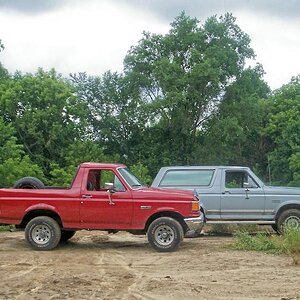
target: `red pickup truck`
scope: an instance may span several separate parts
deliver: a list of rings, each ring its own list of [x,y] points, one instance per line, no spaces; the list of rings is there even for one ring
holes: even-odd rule
[[[176,250],[186,233],[192,231],[196,231],[202,226],[203,216],[200,210],[199,199],[190,191],[166,190],[145,187],[139,181],[125,166],[120,164],[84,163],[78,167],[77,173],[70,188],[44,187],[39,180],[32,178],[25,178],[19,181],[14,188],[0,189],[0,224],[14,224],[19,228],[25,229],[25,238],[34,250],[49,250],[55,248],[61,241],[65,241],[71,238],[77,230],[86,229],[113,232],[121,230],[128,231],[134,234],[143,234],[147,233],[148,241],[155,250],[164,252]]]

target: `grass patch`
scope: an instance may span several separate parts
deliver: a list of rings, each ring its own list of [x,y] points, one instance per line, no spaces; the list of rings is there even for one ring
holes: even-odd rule
[[[205,232],[209,234],[224,235],[230,235],[235,234],[238,232],[245,232],[252,233],[265,232],[271,230],[273,230],[268,226],[261,226],[254,224],[225,224],[219,223],[221,224],[209,224],[205,225]]]
[[[0,232],[7,231],[9,231],[15,229],[15,226],[13,225],[1,225],[0,228]]]
[[[231,248],[233,249],[247,251],[262,251],[266,253],[279,254],[287,254],[291,256],[294,264],[300,264],[300,229],[290,228],[284,231],[284,234],[281,236],[275,235],[271,235],[267,233],[259,233],[255,235],[251,235],[245,232],[239,232],[235,234],[235,242]]]

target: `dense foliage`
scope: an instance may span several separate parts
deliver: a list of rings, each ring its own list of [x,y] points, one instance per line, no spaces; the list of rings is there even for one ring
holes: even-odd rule
[[[25,175],[37,176],[48,184],[59,185],[69,184],[78,164],[83,161],[118,162],[128,164],[148,184],[160,167],[165,165],[200,164],[246,165],[255,169],[265,181],[274,183],[300,185],[300,76],[292,78],[291,82],[272,92],[263,80],[263,67],[258,64],[251,68],[245,66],[245,61],[255,58],[249,36],[240,29],[231,14],[210,17],[203,23],[182,13],[171,24],[169,32],[163,35],[144,32],[141,40],[129,50],[124,60],[124,71],[119,74],[110,71],[98,76],[90,76],[85,73],[73,74],[67,79],[52,70],[47,72],[41,69],[34,74],[9,73],[0,62],[0,186],[10,186],[17,179]],[[5,49],[0,39],[0,52]]]

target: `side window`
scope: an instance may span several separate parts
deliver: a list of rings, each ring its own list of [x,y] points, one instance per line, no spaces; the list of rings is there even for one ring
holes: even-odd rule
[[[89,191],[95,191],[99,190],[100,170],[90,170],[88,176],[87,180],[86,189]]]
[[[211,182],[214,172],[214,170],[191,170],[187,169],[183,170],[170,170],[165,174],[160,183],[159,186],[164,187],[191,186],[209,186]]]
[[[107,186],[110,182],[114,184],[114,189],[117,191],[125,191],[125,188],[119,179],[114,173],[113,171],[109,170],[90,170],[88,175],[87,184],[87,190],[92,191],[105,191],[107,190]]]
[[[124,186],[117,176],[115,176],[114,179],[114,187],[115,191],[122,192],[126,191],[125,190],[125,187]]]
[[[242,171],[226,171],[225,176],[225,187],[228,188],[257,188],[258,186],[251,176],[246,172]]]
[[[115,177],[114,173],[110,170],[101,170],[100,175],[101,173],[100,182],[100,190],[104,190],[108,189],[106,187],[108,183],[113,183],[114,181],[114,177]]]

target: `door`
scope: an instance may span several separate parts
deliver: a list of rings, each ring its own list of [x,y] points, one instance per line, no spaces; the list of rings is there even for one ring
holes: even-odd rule
[[[83,180],[80,210],[80,217],[82,228],[101,229],[117,229],[128,228],[132,221],[133,205],[131,191],[125,187],[113,170],[105,169],[94,169],[96,170],[87,169]]]
[[[263,188],[259,186],[247,171],[248,170],[224,170],[222,178],[223,184],[223,189],[221,197],[221,218],[229,220],[254,220],[261,219],[264,213],[265,209],[265,197]]]

